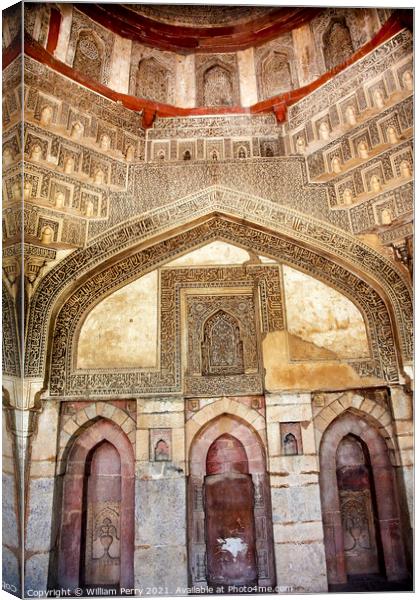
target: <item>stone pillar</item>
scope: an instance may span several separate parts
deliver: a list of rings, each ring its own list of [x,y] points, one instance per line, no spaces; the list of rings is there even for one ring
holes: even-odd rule
[[[61,13],[62,17],[57,45],[54,53],[54,57],[62,62],[66,62],[66,58],[67,52],[70,36],[73,14],[73,9],[72,4],[60,3],[58,6]]]
[[[196,91],[195,68],[195,55],[193,54],[184,56],[180,55],[177,56],[175,79],[175,92],[174,105],[181,107],[190,108],[196,106]]]
[[[410,558],[412,554],[413,510],[413,503],[414,479],[413,474],[414,452],[413,409],[413,395],[403,386],[395,386],[390,388],[391,393],[390,400],[394,420],[393,423],[394,433],[398,448],[399,458],[399,464],[396,465],[396,476],[400,502],[402,526],[406,529],[404,538],[408,555]]]
[[[114,44],[110,69],[110,76],[108,84],[109,87],[114,90],[121,93],[128,94],[129,87],[130,67],[131,59],[132,41],[128,39],[115,35]]]
[[[316,453],[314,429],[312,421],[311,398],[310,393],[284,392],[266,395],[269,466],[271,489],[277,585],[294,593],[305,592],[323,592],[328,590],[319,483],[319,463]],[[288,449],[283,445],[282,434],[290,429],[296,437],[298,454],[287,455]]]
[[[310,25],[306,24],[299,28],[293,29],[292,33],[295,55],[298,58],[297,63],[299,82],[300,87],[301,87],[315,80],[319,75],[316,57],[316,50],[314,46],[314,40]]]
[[[21,539],[20,522],[21,518],[19,485],[20,477],[20,472],[16,439],[15,412],[11,406],[5,401],[3,405],[2,456],[2,524],[2,574],[3,590],[15,595],[21,595],[21,567],[20,563],[21,551]]]
[[[60,405],[58,401],[43,401],[41,411],[36,415],[28,468],[29,473],[26,493],[27,497],[27,511],[25,525],[25,552],[26,556],[25,573],[25,590],[43,591],[47,590],[50,558],[50,553],[54,546],[53,519],[59,515],[54,509],[55,472],[56,468],[57,446]]]
[[[136,588],[158,588],[152,595],[164,595],[185,594],[188,580],[186,528],[186,485],[184,423],[184,398],[169,397],[167,398],[146,398],[137,400],[136,480],[135,521],[136,525],[135,540],[134,572]]]
[[[242,106],[250,106],[258,102],[257,82],[255,68],[254,51],[253,47],[237,53],[240,88],[240,97]]]

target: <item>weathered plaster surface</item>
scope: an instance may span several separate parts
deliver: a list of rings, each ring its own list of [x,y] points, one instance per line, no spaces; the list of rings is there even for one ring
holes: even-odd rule
[[[272,391],[283,389],[314,389],[325,388],[330,389],[366,385],[377,385],[380,381],[372,377],[361,378],[351,366],[343,361],[338,362],[326,359],[317,362],[313,359],[309,362],[290,361],[288,353],[288,332],[270,332],[265,337],[262,343],[263,357],[265,372],[265,385],[267,390]]]
[[[77,363],[78,368],[156,367],[157,361],[157,295],[158,283],[157,270],[116,291],[101,302],[91,311],[82,326],[79,337]]]
[[[340,293],[311,277],[284,265],[283,270],[288,328],[290,333],[320,348],[324,348],[339,358],[360,358],[369,356],[369,350],[365,324],[362,315],[352,302]],[[298,345],[293,345],[291,355],[293,359],[311,358],[301,354]]]
[[[237,52],[237,54],[239,75],[241,106],[250,106],[258,102],[257,82],[255,70],[254,53],[254,48],[249,48],[249,49]]]
[[[127,94],[129,88],[130,66],[130,60],[132,45],[132,41],[128,39],[116,35],[114,39],[114,43],[110,73],[109,86],[111,88],[118,92]]]
[[[231,244],[219,241],[215,241],[204,246],[194,251],[188,253],[168,263],[167,266],[208,265],[241,264],[249,260],[250,256],[248,252]]]

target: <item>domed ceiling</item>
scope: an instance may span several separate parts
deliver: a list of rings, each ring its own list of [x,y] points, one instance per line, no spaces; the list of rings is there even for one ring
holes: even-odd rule
[[[185,53],[194,52],[225,52],[241,50],[261,44],[302,25],[313,19],[323,8],[287,7],[191,5],[94,4],[78,4],[76,8],[97,22],[120,35],[154,47]]]
[[[193,27],[212,27],[231,26],[248,22],[277,11],[277,7],[237,6],[195,5],[163,5],[125,4],[126,8],[134,11],[139,14],[157,21],[173,25]]]

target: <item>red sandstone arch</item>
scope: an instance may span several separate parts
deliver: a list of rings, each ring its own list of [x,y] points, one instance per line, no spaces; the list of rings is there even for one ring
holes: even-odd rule
[[[263,443],[259,435],[252,426],[236,416],[225,413],[204,424],[196,434],[191,444],[189,456],[190,468],[190,475],[188,481],[188,536],[189,558],[189,578],[191,585],[207,584],[205,562],[206,543],[204,534],[205,524],[205,518],[203,498],[204,479],[207,474],[209,452],[215,441],[227,434],[236,440],[243,453],[241,454],[243,461],[247,460],[247,472],[251,475],[254,488],[254,513],[258,562],[258,582],[260,586],[275,586],[275,574],[272,523],[270,491],[268,477],[266,470],[266,457]]]
[[[68,455],[63,486],[63,496],[59,545],[58,568],[58,584],[63,587],[69,587],[73,589],[80,586],[80,578],[82,519],[84,484],[86,461],[90,452],[106,441],[114,447],[118,453],[121,463],[120,467],[121,485],[121,504],[120,523],[121,539],[120,562],[120,587],[132,588],[134,583],[133,559],[134,549],[134,456],[132,445],[125,434],[116,424],[104,419],[95,422],[75,439]]]
[[[338,445],[345,436],[351,434],[362,441],[367,447],[372,468],[374,488],[378,499],[378,515],[380,536],[383,550],[386,575],[388,580],[402,580],[408,575],[401,532],[401,523],[394,469],[391,463],[385,441],[376,427],[360,416],[347,411],[331,423],[323,435],[320,448],[320,483],[327,568],[327,573],[329,584],[347,583],[347,577],[344,552],[343,535],[336,471],[336,456]]]

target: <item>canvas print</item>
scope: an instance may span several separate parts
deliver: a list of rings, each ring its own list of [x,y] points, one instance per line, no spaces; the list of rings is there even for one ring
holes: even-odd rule
[[[19,598],[218,595],[412,591],[413,455],[413,8],[373,7],[249,5],[22,2],[3,10],[3,301],[3,590]]]

